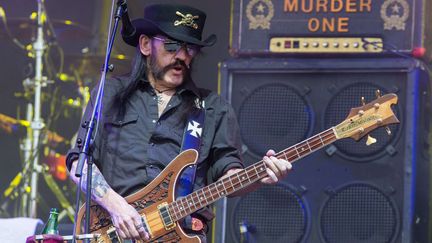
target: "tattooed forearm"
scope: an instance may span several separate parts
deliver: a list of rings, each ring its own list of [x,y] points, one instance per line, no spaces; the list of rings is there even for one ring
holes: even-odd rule
[[[107,192],[109,188],[109,186],[100,172],[97,168],[92,172],[92,196],[102,198]]]
[[[94,200],[100,198],[104,197],[104,196],[110,188],[108,184],[99,170],[95,165],[92,165],[92,188],[91,195]],[[86,192],[87,190],[87,186],[86,181],[88,172],[87,167],[85,167],[82,174],[83,180],[81,186],[82,191]]]

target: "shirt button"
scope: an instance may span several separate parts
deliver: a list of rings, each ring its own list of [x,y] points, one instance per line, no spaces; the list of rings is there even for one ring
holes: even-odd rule
[[[152,123],[156,123],[156,120],[152,120]]]
[[[154,146],[154,143],[150,142],[150,144],[149,142],[150,146]]]

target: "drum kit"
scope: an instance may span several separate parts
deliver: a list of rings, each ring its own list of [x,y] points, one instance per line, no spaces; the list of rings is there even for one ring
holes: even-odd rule
[[[55,197],[58,205],[62,209],[59,218],[64,217],[73,221],[74,215],[74,207],[69,203],[76,187],[72,185],[69,179],[65,162],[65,153],[74,143],[73,134],[65,135],[64,126],[54,124],[62,119],[70,119],[72,115],[77,116],[72,124],[74,131],[78,126],[80,117],[90,96],[89,91],[99,78],[104,59],[103,55],[90,53],[88,48],[81,49],[80,53],[64,54],[61,40],[91,39],[93,35],[88,27],[68,20],[50,19],[47,14],[43,0],[38,0],[38,11],[27,18],[7,18],[4,10],[0,6],[0,41],[10,41],[22,49],[34,64],[34,70],[31,77],[27,78],[23,81],[23,92],[15,94],[15,97],[24,98],[26,110],[25,119],[19,119],[3,113],[0,108],[0,139],[5,139],[9,136],[20,136],[20,145],[17,151],[21,156],[21,170],[12,172],[16,174],[0,197],[0,214],[12,217],[37,217],[37,208],[42,201],[38,192],[43,188],[49,188],[49,193]],[[112,55],[111,60],[117,71],[123,72],[129,69],[129,60],[122,55]],[[62,87],[67,91],[55,89],[51,87]],[[48,106],[49,113],[43,111]],[[43,91],[50,87],[50,91]],[[40,182],[37,178],[44,178]],[[16,130],[23,131],[17,134]],[[50,204],[44,207],[49,208]]]

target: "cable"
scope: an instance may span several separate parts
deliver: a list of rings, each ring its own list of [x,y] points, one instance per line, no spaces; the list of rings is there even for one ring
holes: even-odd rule
[[[400,52],[394,44],[385,43],[384,41],[379,41],[381,42],[375,41],[369,41],[365,38],[361,38],[362,42],[365,43],[361,46],[365,49],[370,45],[374,47],[376,49],[380,49],[400,56],[406,58],[411,59],[415,59],[415,58],[407,54],[403,53]],[[387,46],[391,47],[391,49],[384,47]],[[377,44],[382,44],[382,46],[381,46]]]
[[[5,29],[7,36],[11,39],[13,43],[19,47],[21,49],[25,51],[27,51],[25,45],[22,44],[18,39],[13,36],[8,27],[7,22],[7,18],[4,10],[3,7],[0,6],[0,19],[1,19]]]
[[[410,55],[403,53],[400,52],[394,44],[384,43],[386,42],[380,41],[382,42],[372,41],[374,42],[369,41],[365,38],[362,38],[362,42],[365,43],[361,46],[365,49],[367,49],[368,45],[370,45],[377,49],[382,49],[380,50],[386,51],[404,58],[413,60],[422,64],[421,67],[425,68],[427,72],[431,75],[432,73],[431,67],[422,59],[418,59]],[[391,48],[387,48],[384,46],[387,46]],[[382,43],[382,46],[378,45]]]

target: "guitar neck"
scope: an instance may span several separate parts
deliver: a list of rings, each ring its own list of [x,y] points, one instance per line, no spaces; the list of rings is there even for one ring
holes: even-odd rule
[[[178,199],[170,204],[168,208],[173,220],[177,221],[194,212],[212,203],[225,196],[229,195],[246,187],[254,183],[267,176],[266,165],[262,160],[238,172],[200,189],[184,197]],[[310,138],[279,152],[275,157],[286,160],[292,163],[301,158],[306,156],[319,149],[334,142],[337,138],[332,128],[331,128]]]

